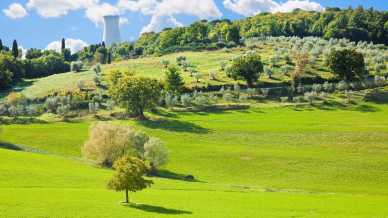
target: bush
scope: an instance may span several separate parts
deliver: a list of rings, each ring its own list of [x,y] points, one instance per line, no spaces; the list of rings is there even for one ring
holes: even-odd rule
[[[118,125],[114,125],[109,123],[98,123],[92,127],[89,134],[89,139],[84,145],[82,150],[83,156],[87,159],[95,161],[98,165],[102,166],[111,167],[115,160],[125,155],[137,156],[137,153],[135,149],[134,142],[143,141],[148,141],[138,137],[137,133],[133,128]]]
[[[48,112],[53,113],[57,111],[57,108],[59,104],[59,100],[57,96],[56,98],[55,96],[53,97],[48,97],[45,102],[44,105],[44,106]]]
[[[187,107],[192,106],[192,101],[193,101],[192,97],[188,94],[182,94],[180,100],[181,98],[181,102],[182,106]]]
[[[144,145],[144,159],[150,163],[151,167],[151,172],[155,172],[156,169],[163,165],[167,163],[168,159],[168,153],[163,144],[158,138],[150,138]]]
[[[82,148],[82,153],[84,158],[95,161],[98,165],[102,166],[111,167],[115,160],[123,156],[130,156],[137,157],[143,160],[147,160],[154,165],[155,168],[167,162],[167,152],[164,148],[161,141],[155,138],[151,138],[142,132],[137,131],[131,127],[119,125],[115,125],[110,123],[100,123],[102,122],[96,124],[90,129],[89,138]]]
[[[83,67],[83,63],[80,61],[74,61],[76,62],[71,62],[71,71],[74,72],[79,72],[81,71]]]

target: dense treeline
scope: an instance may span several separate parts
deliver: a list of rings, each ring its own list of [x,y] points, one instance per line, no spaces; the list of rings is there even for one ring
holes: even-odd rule
[[[252,17],[232,22],[228,20],[217,20],[209,22],[205,20],[194,23],[188,27],[168,28],[159,33],[152,32],[143,34],[137,41],[134,48],[138,53],[147,54],[161,54],[183,50],[212,49],[223,47],[232,47],[242,42],[241,39],[254,37],[267,36],[298,36],[300,37],[313,36],[328,38],[345,38],[355,41],[369,41],[380,44],[388,44],[388,12],[375,11],[373,8],[366,10],[361,7],[354,9],[341,10],[337,8],[329,8],[323,12],[312,12],[297,10],[290,13],[262,13]]]
[[[61,53],[53,51],[43,51],[39,49],[29,49],[26,53],[24,58],[22,52],[18,47],[15,39],[11,49],[1,44],[0,48],[0,90],[8,89],[14,84],[18,82],[23,78],[35,78],[47,76],[54,74],[66,72],[70,71],[70,61],[77,57],[72,57],[69,53],[69,49],[63,49]]]

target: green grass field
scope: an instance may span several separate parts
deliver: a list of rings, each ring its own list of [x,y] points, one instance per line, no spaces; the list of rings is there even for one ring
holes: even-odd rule
[[[0,216],[11,217],[388,217],[388,119],[388,105],[363,102],[353,107],[321,109],[307,106],[255,106],[248,110],[236,111],[185,113],[162,112],[149,121],[112,121],[127,125],[133,125],[164,141],[170,152],[170,161],[163,171],[167,178],[154,178],[155,184],[152,188],[129,196],[138,206],[126,207],[119,204],[124,194],[110,191],[104,187],[112,172],[108,170],[96,168],[82,160],[80,149],[87,137],[89,127],[94,120],[89,120],[66,123],[57,122],[44,124],[14,125],[3,126],[1,141],[18,146],[37,149],[42,153],[33,153],[0,149],[0,212]],[[180,179],[182,175],[192,174],[199,182],[187,182]]]

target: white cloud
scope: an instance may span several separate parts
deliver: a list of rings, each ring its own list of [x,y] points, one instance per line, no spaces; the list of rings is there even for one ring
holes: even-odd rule
[[[76,10],[84,9],[90,7],[99,3],[99,0],[28,0],[27,7],[27,8],[31,10],[35,10],[39,13],[38,14],[44,17],[59,17],[68,14],[69,11]]]
[[[225,7],[226,8],[231,10],[239,14],[246,16],[251,16],[261,12],[266,12],[275,10],[275,8],[279,7],[279,4],[271,0],[225,0],[223,3]]]
[[[298,8],[303,10],[312,11],[321,11],[325,9],[318,3],[308,0],[289,0],[283,3],[279,3],[273,0],[224,0],[223,5],[228,9],[245,16],[251,16],[263,12],[290,12]]]
[[[140,12],[147,15],[150,15],[154,13],[157,6],[159,2],[156,0],[136,0],[138,1],[130,0],[119,0],[117,5],[120,9],[124,10],[128,10],[134,12]]]
[[[23,18],[24,17],[28,15],[28,13],[24,7],[20,4],[16,3],[12,3],[14,4],[9,5],[8,9],[4,9],[3,12],[5,15],[13,19]]]
[[[75,53],[81,50],[85,47],[89,45],[88,44],[82,40],[78,39],[66,39],[65,44],[66,48],[69,48],[71,52],[71,53]],[[61,41],[56,41],[49,43],[46,48],[46,50],[53,50],[59,52],[61,51],[61,45],[62,45]]]
[[[275,12],[291,12],[296,9],[300,9],[308,11],[323,11],[324,9],[325,8],[318,3],[307,0],[290,0],[282,4],[280,4],[278,8],[276,8]]]
[[[103,16],[108,15],[120,15],[121,13],[118,7],[104,2],[100,2],[100,0],[38,0],[28,0],[27,7],[30,10],[36,10],[38,14],[42,16],[47,18],[54,17],[58,17],[66,15],[71,11],[81,10],[85,10],[85,16],[97,26],[101,26],[103,23]],[[128,23],[128,19],[124,18],[120,18],[120,24],[122,25]]]
[[[155,31],[157,32],[162,30],[163,28],[168,27],[180,27],[184,25],[178,21],[172,16],[167,16],[155,15],[153,16],[152,17],[150,23],[142,29],[141,33],[147,32],[151,32]]]
[[[121,10],[126,11],[139,12],[145,15],[152,15],[151,20],[149,24],[143,28],[142,32],[159,31],[166,27],[182,26],[183,24],[176,19],[175,15],[188,15],[197,17],[201,19],[218,18],[222,16],[222,14],[215,4],[214,0],[198,0],[194,1],[186,0],[139,0],[138,1],[132,0],[119,0],[117,5]]]

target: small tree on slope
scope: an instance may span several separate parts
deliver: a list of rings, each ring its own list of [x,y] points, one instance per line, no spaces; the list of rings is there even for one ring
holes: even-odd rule
[[[113,166],[116,171],[116,173],[113,177],[108,184],[108,188],[117,191],[125,191],[125,203],[129,203],[129,199],[128,194],[129,191],[134,192],[140,191],[152,185],[154,181],[145,179],[144,176],[148,171],[148,167],[144,163],[144,162],[137,158],[128,156],[124,156],[116,161]]]

